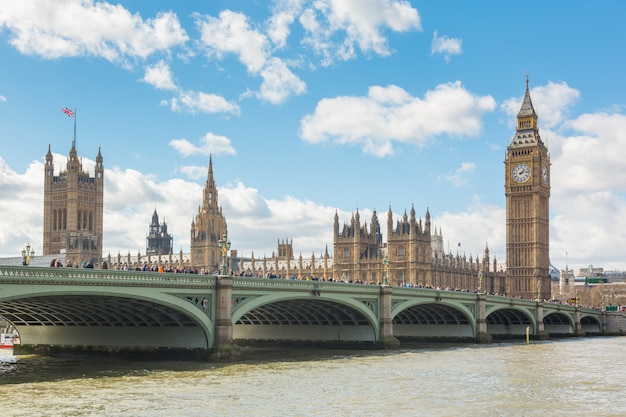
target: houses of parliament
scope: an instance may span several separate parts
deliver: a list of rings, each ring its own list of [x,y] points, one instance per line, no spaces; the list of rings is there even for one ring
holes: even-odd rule
[[[506,267],[500,266],[486,245],[481,256],[469,257],[444,252],[442,232],[433,227],[428,208],[421,219],[413,207],[400,218],[395,219],[390,206],[383,220],[375,210],[368,221],[361,218],[359,212],[354,213],[348,223],[340,224],[338,213],[334,216],[332,257],[327,247],[317,256],[295,258],[291,240],[278,240],[277,250],[271,257],[255,258],[239,258],[236,250],[231,250],[228,262],[230,273],[237,275],[274,276],[283,278],[337,280],[366,283],[474,290],[480,287],[486,292],[533,298],[549,299],[551,295],[549,248],[550,159],[548,150],[539,133],[538,118],[532,103],[527,78],[525,95],[517,117],[516,131],[508,146],[504,166],[504,179],[506,203]],[[190,224],[190,253],[172,253],[172,238],[165,223],[160,224],[155,208],[148,230],[145,253],[102,257],[104,168],[102,155],[98,149],[94,177],[83,171],[73,140],[65,170],[55,176],[52,155],[49,148],[45,165],[43,255],[65,254],[66,263],[77,265],[85,260],[91,260],[97,267],[142,269],[158,267],[165,271],[217,274],[223,261],[219,242],[228,232],[226,219],[219,202],[211,157],[200,205]],[[386,225],[386,242],[383,236],[381,224]]]

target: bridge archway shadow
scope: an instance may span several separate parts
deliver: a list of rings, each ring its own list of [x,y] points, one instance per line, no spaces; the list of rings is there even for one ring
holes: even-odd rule
[[[413,340],[414,339],[472,339],[474,334],[474,329],[471,320],[462,312],[452,306],[440,303],[427,303],[414,305],[399,312],[393,319],[394,336],[403,339]]]
[[[601,325],[597,318],[592,316],[582,316],[580,321],[581,323],[581,330],[583,334],[590,335],[598,335],[602,334]]]
[[[191,349],[206,350],[208,346],[208,337],[194,317],[174,307],[142,299],[114,296],[88,295],[49,295],[22,298],[3,302],[0,306],[0,315],[12,324],[19,334],[22,345],[16,346],[16,350],[25,353],[30,350],[34,352],[50,353],[60,348],[64,351],[82,351],[109,353],[140,351],[144,353],[178,349],[187,351]]]
[[[530,334],[534,334],[535,330],[534,329],[535,325],[531,318],[522,312],[514,309],[500,309],[492,312],[486,317],[487,329],[487,333],[491,336],[498,339],[507,338],[514,336],[525,335],[528,326]]]
[[[556,337],[560,337],[571,336],[575,334],[575,325],[572,321],[570,317],[565,314],[561,313],[552,313],[547,315],[543,318],[544,328],[545,332],[552,336]]]
[[[374,343],[377,339],[375,330],[366,316],[350,306],[329,300],[300,298],[272,302],[257,306],[240,316],[235,322],[233,328],[233,339],[238,344],[263,344],[281,342],[297,344],[304,343],[325,346],[336,346]]]

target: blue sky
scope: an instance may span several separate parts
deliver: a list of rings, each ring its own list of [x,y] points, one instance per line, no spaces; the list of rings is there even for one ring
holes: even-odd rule
[[[624,270],[626,215],[626,85],[623,74],[626,62],[626,2],[549,1],[501,2],[362,0],[213,1],[209,2],[123,1],[119,3],[74,0],[52,2],[0,0],[0,256],[14,256],[28,242],[41,254],[43,214],[43,161],[50,144],[57,172],[64,167],[73,136],[73,121],[60,111],[65,106],[77,110],[77,149],[90,173],[100,145],[105,167],[104,254],[145,252],[145,238],[154,209],[174,235],[174,250],[188,252],[190,225],[200,203],[210,154],[232,245],[243,256],[271,256],[279,240],[293,240],[295,254],[310,257],[332,249],[332,223],[335,212],[346,223],[357,210],[368,224],[374,209],[383,220],[390,206],[396,220],[413,206],[423,218],[427,208],[451,252],[481,257],[486,244],[500,263],[505,261],[504,155],[513,134],[528,72],[532,100],[538,113],[542,138],[550,149],[552,168],[550,244],[552,263],[560,269],[592,265]]]

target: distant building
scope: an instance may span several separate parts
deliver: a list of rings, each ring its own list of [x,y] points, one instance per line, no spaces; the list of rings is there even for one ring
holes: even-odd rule
[[[558,291],[553,291],[553,297],[551,298],[562,300],[568,300],[575,296],[575,277],[573,269],[571,269],[566,265],[565,269],[560,271],[558,285]]]
[[[606,271],[601,267],[595,267],[592,265],[586,268],[580,268],[575,278],[575,282],[577,286],[592,286],[605,284],[622,283],[626,283],[626,272],[622,271]]]
[[[149,231],[146,240],[146,255],[150,256],[155,255],[165,255],[170,254],[173,250],[173,236],[168,233],[167,226],[164,220],[162,224],[159,224],[159,217],[155,208],[149,228]]]
[[[67,264],[80,264],[85,260],[98,266],[102,255],[103,223],[103,204],[104,176],[103,159],[99,147],[96,162],[94,176],[83,170],[82,163],[78,157],[74,138],[69,154],[65,170],[60,171],[58,175],[54,174],[53,157],[49,146],[44,169],[44,214],[43,237],[43,255],[64,255]]]

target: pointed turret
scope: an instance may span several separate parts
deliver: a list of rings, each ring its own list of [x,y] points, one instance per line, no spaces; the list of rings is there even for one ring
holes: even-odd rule
[[[517,116],[519,118],[528,117],[530,116],[536,119],[537,115],[534,109],[530,95],[529,86],[529,81],[527,76],[526,80],[526,84],[525,95],[521,106]]]
[[[159,220],[156,208],[155,208],[153,213],[150,226],[158,226],[159,224]]]
[[[77,155],[77,151],[75,146],[75,142],[73,139],[72,143],[72,147],[71,147],[67,161],[66,168],[68,172],[78,172],[82,171],[82,165]]]
[[[48,151],[46,155],[46,165],[48,165],[48,163],[52,163],[53,158],[52,155],[51,150],[51,146],[49,143]]]
[[[46,181],[52,182],[54,173],[54,169],[53,158],[51,151],[51,147],[49,143],[48,151],[46,155],[45,172]]]
[[[529,87],[528,76],[526,77],[526,87],[524,99],[517,115],[517,126],[515,135],[508,148],[528,147],[529,146],[544,145],[539,134],[538,121],[538,117],[531,100]]]

